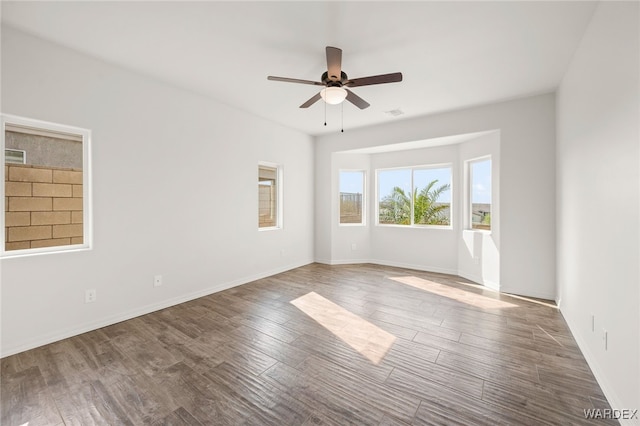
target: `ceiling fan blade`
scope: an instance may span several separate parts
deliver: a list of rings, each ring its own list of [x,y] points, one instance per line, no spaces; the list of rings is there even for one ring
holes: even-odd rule
[[[298,79],[281,77],[272,76],[268,76],[267,79],[273,81],[277,81],[295,83],[324,86],[324,84],[320,82],[318,82],[307,80]]]
[[[336,47],[326,46],[327,70],[329,80],[340,81],[341,79],[341,70],[342,50]]]
[[[307,108],[316,102],[321,99],[321,97],[320,93],[318,93],[315,95],[300,106],[300,108]]]
[[[398,73],[393,73],[373,76],[353,79],[351,79],[343,84],[349,87],[357,87],[362,86],[379,84],[397,82],[401,82],[403,77],[401,72],[396,72]]]
[[[370,106],[370,104],[360,97],[351,91],[347,89],[345,89],[347,92],[346,100],[350,101],[352,103],[356,106],[361,109],[364,109]]]

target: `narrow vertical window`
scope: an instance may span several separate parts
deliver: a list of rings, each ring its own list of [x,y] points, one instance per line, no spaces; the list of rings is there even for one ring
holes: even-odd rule
[[[17,117],[2,116],[2,134],[4,158],[4,208],[3,223],[5,230],[4,255],[48,252],[89,247],[88,157],[89,131],[76,128]]]
[[[341,171],[339,175],[340,197],[339,203],[340,205],[340,224],[364,224],[363,206],[364,194],[364,171]]]
[[[272,228],[280,226],[279,213],[280,205],[279,170],[278,166],[273,166],[260,164],[258,168],[258,191],[259,209],[258,213],[259,219],[259,228]]]
[[[469,162],[469,177],[470,187],[469,191],[470,197],[470,221],[472,229],[487,230],[491,230],[491,208],[492,204],[491,189],[491,158],[476,160]]]

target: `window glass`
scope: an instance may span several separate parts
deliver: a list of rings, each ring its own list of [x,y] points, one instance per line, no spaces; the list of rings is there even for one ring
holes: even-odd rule
[[[411,169],[395,169],[393,170],[380,170],[377,175],[378,179],[378,224],[411,225]]]
[[[258,169],[259,217],[259,228],[274,227],[278,226],[278,168],[260,165]]]
[[[481,160],[473,161],[469,163],[470,184],[470,189],[471,225],[472,229],[491,230],[491,206],[492,202],[491,193],[491,159],[483,159]]]
[[[413,187],[414,185],[414,224],[423,225],[442,225],[447,226],[451,224],[451,167],[445,167],[443,168],[431,168],[414,170]]]
[[[364,171],[341,171],[339,175],[340,195],[340,224],[363,224],[363,206],[364,184]]]

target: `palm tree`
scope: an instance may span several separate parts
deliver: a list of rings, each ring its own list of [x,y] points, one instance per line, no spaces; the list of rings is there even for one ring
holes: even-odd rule
[[[414,203],[414,224],[442,225],[449,225],[450,221],[445,213],[449,205],[437,202],[442,193],[450,189],[450,184],[445,184],[435,188],[438,180],[432,180],[418,193],[416,188],[413,195]]]
[[[407,195],[403,189],[397,186],[393,188],[391,193],[383,198],[380,203],[379,214],[379,223],[384,224],[390,224],[411,225],[411,201],[413,201],[414,207],[414,224],[445,225],[449,225],[449,218],[445,215],[445,211],[450,207],[446,204],[441,204],[437,202],[442,193],[450,189],[450,184],[445,184],[435,188],[434,187],[439,180],[430,181],[418,194],[418,188],[414,189],[412,199]]]
[[[379,223],[386,224],[395,224],[410,225],[411,202],[409,197],[402,188],[396,186],[392,190],[392,192],[381,200],[379,212]]]

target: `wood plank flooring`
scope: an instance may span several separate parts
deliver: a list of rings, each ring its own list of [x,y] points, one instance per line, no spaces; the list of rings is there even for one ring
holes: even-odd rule
[[[549,303],[496,294],[459,277],[372,265],[332,266],[313,264],[2,359],[1,364],[1,424],[5,426],[72,425],[423,425],[441,424],[476,425],[606,424],[606,420],[585,420],[584,409],[610,408],[558,310]]]

